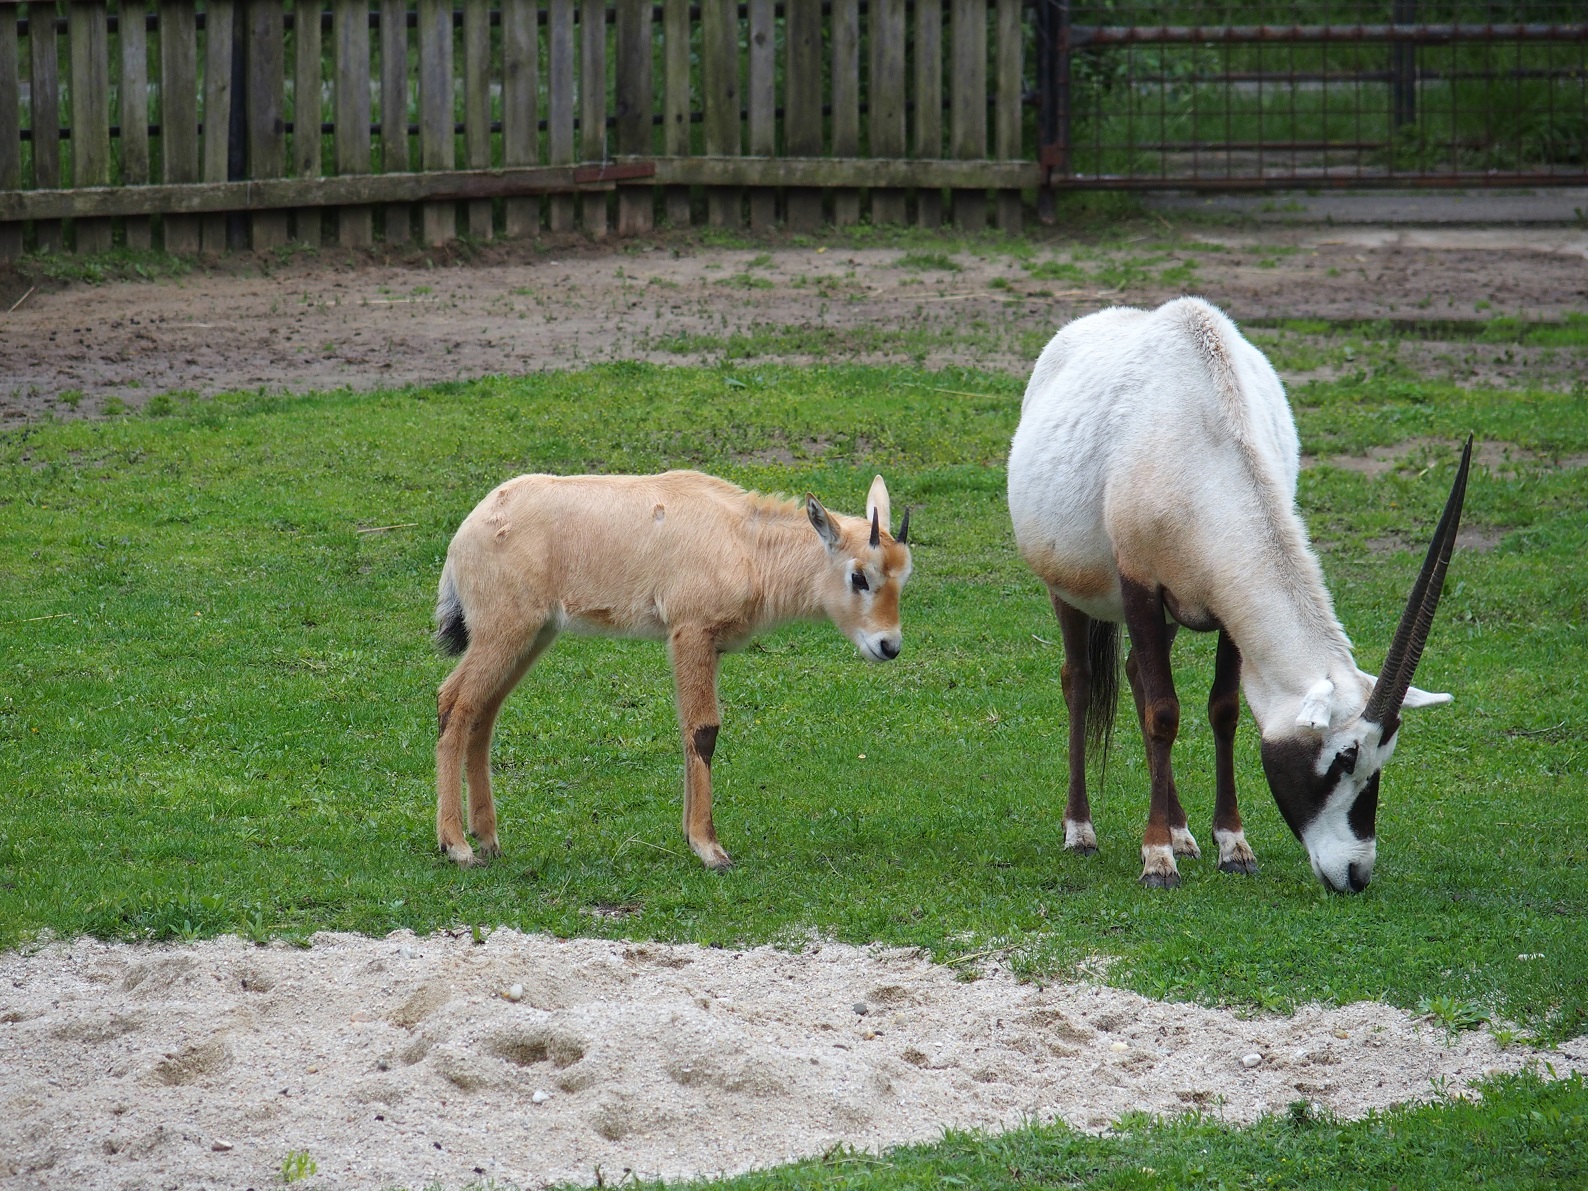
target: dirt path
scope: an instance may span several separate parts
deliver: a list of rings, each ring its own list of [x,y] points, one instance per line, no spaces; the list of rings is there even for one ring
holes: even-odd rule
[[[1196,1108],[1238,1124],[1303,1099],[1347,1118],[1536,1063],[1541,1056],[1473,1032],[1454,1037],[1373,1002],[1245,1020],[1223,1011],[1155,1002],[1101,985],[1021,985],[995,965],[971,983],[912,954],[822,944],[798,954],[533,937],[500,930],[476,946],[469,937],[318,935],[312,948],[253,947],[233,937],[186,947],[142,947],[82,941],[0,958],[0,1186],[263,1187],[279,1182],[284,1160],[301,1151],[318,1167],[313,1185],[356,1188],[542,1184],[639,1174],[678,1177],[739,1171],[821,1153],[839,1141],[865,1150],[939,1137],[944,1129],[997,1128],[1056,1118],[1095,1132],[1130,1110],[1172,1115]],[[1559,1075],[1588,1067],[1588,1038],[1547,1055]]]
[[[1075,315],[1117,303],[1153,304],[1189,290],[1206,296],[1241,320],[1269,318],[1379,318],[1470,319],[1500,314],[1553,319],[1588,308],[1588,232],[1567,229],[1175,228],[1162,220],[1111,248],[1055,238],[1030,240],[1025,260],[995,240],[975,241],[967,250],[795,246],[782,239],[730,250],[705,247],[693,236],[593,247],[584,243],[493,246],[465,261],[434,253],[393,263],[337,251],[286,259],[242,258],[159,282],[57,283],[0,273],[0,311],[27,294],[19,309],[0,316],[0,420],[92,414],[172,391],[359,389],[572,367],[614,358],[697,364],[732,357],[967,365],[1023,373],[1053,330]]]

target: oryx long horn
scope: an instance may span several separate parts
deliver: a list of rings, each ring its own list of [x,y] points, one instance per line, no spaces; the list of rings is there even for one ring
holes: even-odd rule
[[[1387,655],[1383,668],[1362,714],[1364,719],[1382,724],[1382,740],[1390,740],[1399,726],[1399,713],[1429,633],[1457,535],[1468,475],[1473,439],[1469,435],[1452,488],[1423,565]]]
[[[872,514],[869,545],[873,548],[877,548],[880,543],[880,527],[878,510],[875,507]]]
[[[905,507],[899,531],[895,539],[898,544],[908,544],[908,535],[910,511],[908,506]]]

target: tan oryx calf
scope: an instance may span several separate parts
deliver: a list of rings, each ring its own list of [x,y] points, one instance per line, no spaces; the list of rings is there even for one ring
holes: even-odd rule
[[[475,861],[461,817],[461,773],[467,773],[470,829],[486,858],[499,853],[489,760],[493,727],[504,699],[561,631],[666,641],[671,659],[685,759],[683,831],[692,849],[711,869],[726,869],[732,862],[717,840],[712,817],[711,765],[719,729],[718,657],[765,631],[792,620],[829,618],[871,662],[892,660],[901,650],[899,600],[911,570],[907,510],[896,539],[888,532],[890,497],[881,475],[870,485],[865,519],[830,513],[809,493],[803,503],[767,497],[696,471],[673,471],[653,476],[520,476],[497,487],[468,515],[451,543],[440,581],[436,642],[463,660],[441,686],[438,699],[437,826],[439,846],[459,865]]]
[[[1300,446],[1282,384],[1267,360],[1221,312],[1201,300],[1184,297],[1152,311],[1113,308],[1071,322],[1052,339],[1034,366],[1009,458],[1008,495],[1017,543],[1027,562],[1045,583],[1061,625],[1065,656],[1061,678],[1071,720],[1065,846],[1084,853],[1097,849],[1085,785],[1087,744],[1106,746],[1117,682],[1118,624],[1125,623],[1132,648],[1126,666],[1146,747],[1152,801],[1142,848],[1144,885],[1163,887],[1179,883],[1175,855],[1200,855],[1177,794],[1169,757],[1179,724],[1179,704],[1170,670],[1170,647],[1179,626],[1219,633],[1209,713],[1216,760],[1214,831],[1221,871],[1255,872],[1236,801],[1233,746],[1241,689],[1261,732],[1261,760],[1280,813],[1306,848],[1317,877],[1331,890],[1358,892],[1372,879],[1381,770],[1395,749],[1402,710],[1451,701],[1412,686],[1454,545],[1470,462],[1470,439],[1431,546],[1378,678],[1358,669],[1295,505]]]

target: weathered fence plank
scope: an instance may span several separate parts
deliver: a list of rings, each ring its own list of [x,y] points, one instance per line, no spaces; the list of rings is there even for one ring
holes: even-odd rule
[[[70,73],[71,138],[74,186],[103,186],[110,182],[109,63],[107,13],[104,3],[93,0],[70,0],[67,7]],[[112,247],[112,228],[108,218],[83,218],[74,222],[75,247],[78,252],[103,253]]]
[[[690,153],[690,49],[689,0],[663,0],[664,95],[663,100],[663,151],[670,156],[683,157]],[[668,223],[675,227],[687,227],[691,220],[689,191],[683,187],[672,187],[665,191],[665,212]]]
[[[20,93],[21,88],[19,50],[16,21],[6,16],[0,22],[0,190],[19,189],[22,181],[21,156]],[[0,260],[12,259],[22,253],[24,245],[24,228],[21,222],[2,222],[0,226]]]
[[[624,181],[650,183],[658,172],[651,162],[473,171],[459,170],[398,174],[336,176],[131,187],[0,191],[0,221],[72,217],[105,217],[153,211],[169,211],[189,215],[232,210],[259,212],[305,206],[323,207],[374,203],[430,201],[443,202],[535,194],[611,191]]]
[[[197,53],[194,5],[179,0],[161,0],[159,15],[160,68],[159,111],[161,174],[164,183],[193,183],[200,179],[197,128]],[[188,215],[174,213],[162,216],[164,249],[174,255],[193,255],[201,250],[200,222]]]
[[[144,185],[150,180],[150,163],[148,125],[148,55],[146,22],[147,6],[144,0],[123,0],[120,16],[120,79],[119,84],[121,140],[120,153],[122,185]],[[124,220],[124,238],[128,249],[145,252],[152,244],[148,217],[135,215]]]
[[[285,55],[283,0],[250,0],[247,9],[247,142],[248,172],[251,179],[277,178],[287,174],[287,149],[285,129]],[[289,242],[287,212],[270,210],[255,212],[251,218],[252,246],[256,251],[276,248]]]
[[[409,78],[408,67],[407,0],[381,0],[380,12],[381,144],[381,168],[384,173],[406,172],[412,167],[409,158]],[[388,204],[383,210],[383,234],[385,242],[395,245],[407,243],[412,237],[411,210],[406,204]]]
[[[819,156],[823,149],[822,89],[822,37],[821,0],[785,0],[785,36],[784,151],[789,156]],[[785,192],[787,227],[794,232],[816,231],[822,220],[822,196],[819,191],[790,185]]]
[[[649,155],[653,149],[652,119],[653,103],[652,73],[653,25],[651,0],[618,0],[616,34],[616,149],[622,155]],[[625,187],[618,195],[617,235],[631,235],[649,232],[653,227],[654,196],[646,189]]]
[[[951,0],[953,71],[951,135],[953,155],[961,159],[987,158],[987,14],[985,0]],[[954,194],[954,220],[964,230],[977,231],[985,229],[987,203],[985,190],[963,189]]]
[[[333,160],[339,176],[371,173],[371,127],[372,111],[370,91],[371,67],[368,0],[336,0],[333,17],[333,77],[334,127]],[[337,241],[344,248],[363,248],[373,244],[373,211],[367,204],[341,208],[337,213]]]
[[[539,160],[538,97],[538,29],[536,0],[502,0],[502,48],[503,70],[502,110],[504,166],[510,167],[535,165]],[[522,196],[505,199],[505,235],[510,238],[529,237],[540,230],[540,201]]]
[[[34,186],[38,188],[57,187],[61,185],[58,56],[57,35],[53,18],[55,4],[51,3],[32,10],[51,18],[46,20],[29,20],[29,37],[31,63],[30,86]],[[35,225],[36,244],[40,251],[59,251],[62,245],[62,229],[56,221],[45,221]]]
[[[831,150],[834,157],[853,157],[858,156],[860,143],[859,107],[860,65],[859,0],[831,0],[830,46],[831,50]],[[848,226],[858,223],[860,218],[860,196],[857,190],[841,189],[833,194],[833,220],[836,226]]]
[[[574,162],[574,0],[550,0],[548,22],[548,163],[562,165]],[[552,232],[573,230],[575,221],[575,206],[573,196],[555,195],[548,201],[548,225]]]
[[[918,185],[940,188],[1017,189],[1033,187],[1040,181],[1041,171],[1037,163],[1021,161],[885,159],[875,158],[844,159],[827,157],[803,158],[697,157],[653,159],[657,184],[760,186],[778,184],[824,189],[838,187],[902,188]]]
[[[915,107],[914,156],[924,159],[939,159],[943,154],[942,17],[942,0],[916,0],[916,21],[914,51]],[[942,191],[922,185],[916,190],[916,215],[918,227],[934,229],[942,226]]]
[[[296,0],[294,16],[293,125],[290,174],[302,177],[314,177],[322,174],[322,67],[323,44],[320,0]],[[294,240],[309,247],[318,247],[322,240],[324,214],[319,208],[303,208],[293,213]],[[346,0],[335,0],[338,11]],[[208,115],[206,121],[206,142],[208,130]]]
[[[424,171],[449,170],[456,167],[453,101],[453,37],[450,0],[419,0],[418,13],[420,135],[420,166]],[[453,203],[442,201],[427,202],[422,211],[422,239],[425,246],[439,246],[456,239],[456,212]]]
[[[202,181],[223,182],[228,179],[230,117],[233,82],[232,73],[233,25],[235,14],[235,0],[209,0],[206,10],[203,86]],[[201,223],[201,248],[207,254],[221,254],[227,249],[227,217],[223,212],[205,216]],[[123,37],[130,22],[124,18],[121,25]]]
[[[704,113],[704,147],[707,155],[736,156],[741,152],[737,0],[702,0],[701,85]],[[741,224],[741,196],[736,188],[712,188],[707,195],[707,212],[709,225],[737,227]]]
[[[587,163],[606,159],[606,136],[607,92],[605,0],[583,0],[581,16],[580,145],[582,159]],[[607,235],[607,196],[601,193],[590,193],[583,198],[582,213],[584,232],[593,238],[602,239]]]
[[[1004,159],[1018,158],[1021,151],[1022,58],[1022,0],[996,0],[996,63],[995,74],[997,79],[995,156]],[[1022,197],[1018,191],[1003,190],[998,193],[997,226],[1006,234],[1019,234],[1022,223]]]
[[[747,149],[750,156],[771,157],[776,150],[776,28],[774,0],[748,0],[748,26]],[[762,186],[749,192],[750,227],[759,230],[771,229],[777,221],[776,189]]]
[[[871,156],[884,158],[903,158],[906,153],[905,61],[905,0],[870,0],[871,72],[869,137]],[[871,191],[871,220],[877,225],[904,223],[907,215],[905,194],[902,189],[888,188]]]
[[[491,163],[491,108],[490,104],[491,62],[490,11],[487,0],[463,0],[463,56],[464,152],[466,166],[471,169],[487,169]],[[474,239],[484,241],[492,238],[492,203],[488,200],[472,200],[467,204],[466,217],[469,235]]]

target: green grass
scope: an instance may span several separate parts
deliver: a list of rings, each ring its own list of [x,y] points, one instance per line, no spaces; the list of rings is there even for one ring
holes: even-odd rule
[[[1456,706],[1416,717],[1386,778],[1378,878],[1364,897],[1326,897],[1265,792],[1249,720],[1237,751],[1249,833],[1264,870],[1248,882],[1188,863],[1185,888],[1168,896],[1134,886],[1145,796],[1141,749],[1123,713],[1108,788],[1095,802],[1103,854],[1083,861],[1061,850],[1064,717],[1051,613],[1011,546],[1001,465],[1020,390],[1010,377],[879,368],[688,370],[616,365],[579,373],[380,394],[174,402],[164,416],[38,425],[6,435],[0,509],[1,737],[13,768],[0,812],[0,942],[13,946],[41,929],[139,938],[508,923],[527,929],[737,943],[828,936],[924,946],[942,956],[1004,945],[1025,972],[1060,973],[1099,951],[1117,958],[1110,978],[1149,994],[1263,1007],[1374,996],[1411,1008],[1436,995],[1551,1037],[1578,1032],[1588,1016],[1584,801],[1583,752],[1588,472],[1536,464],[1474,483],[1465,523],[1502,534],[1493,552],[1459,556],[1419,684],[1458,693]],[[874,469],[914,508],[917,575],[906,595],[904,658],[871,668],[828,626],[796,626],[725,662],[718,827],[740,866],[724,879],[703,872],[675,837],[681,771],[664,653],[649,643],[565,640],[507,704],[496,749],[506,859],[483,871],[459,872],[432,855],[433,690],[448,668],[427,646],[434,583],[450,532],[495,481],[524,470],[642,470],[696,464],[763,488],[816,491],[838,509],[855,509]],[[1301,496],[1345,622],[1369,668],[1381,655],[1449,478],[1449,458],[1375,481],[1328,467],[1304,473]],[[1582,396],[1474,391],[1407,383],[1311,385],[1296,395],[1306,450],[1329,454],[1469,429],[1552,456],[1588,449]],[[1187,634],[1176,650],[1185,708],[1178,771],[1197,824],[1209,815],[1212,749],[1202,710],[1212,641]],[[587,914],[599,902],[640,905],[637,916],[607,927]]]

